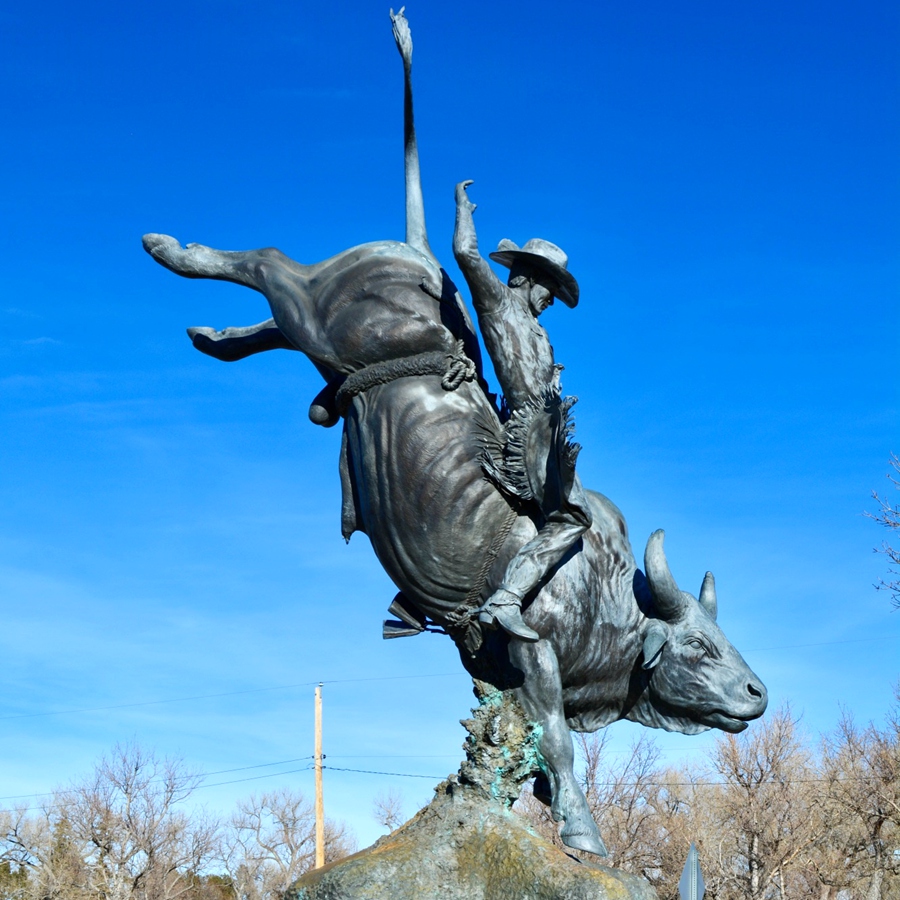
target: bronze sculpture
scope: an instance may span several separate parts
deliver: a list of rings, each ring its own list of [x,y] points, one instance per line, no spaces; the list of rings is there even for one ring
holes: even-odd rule
[[[574,472],[576,448],[568,442],[567,411],[540,336],[530,346],[543,354],[538,381],[511,402],[513,416],[532,405],[520,434],[521,484],[509,475],[510,433],[483,379],[476,332],[464,301],[428,246],[412,109],[411,74],[412,43],[403,10],[391,19],[404,66],[407,241],[381,241],[360,245],[314,265],[298,264],[275,249],[229,253],[155,234],[145,235],[144,246],[158,262],[182,276],[225,280],[256,289],[268,299],[273,318],[249,328],[188,329],[195,347],[223,361],[277,348],[299,350],[310,358],[326,382],[309,409],[312,422],[328,427],[343,419],[341,462],[343,536],[366,532],[380,562],[400,591],[390,609],[403,621],[395,632],[414,634],[430,626],[444,629],[456,642],[464,666],[475,678],[516,695],[538,738],[534,764],[567,846],[602,855],[606,852],[574,775],[571,730],[593,731],[621,718],[689,734],[715,727],[737,733],[766,709],[766,690],[717,626],[715,586],[708,572],[697,599],[678,588],[666,562],[660,530],[649,537],[642,572],[633,557],[622,513],[604,496],[582,488]],[[553,294],[574,306],[578,288],[551,244],[535,242],[520,249],[502,243],[500,262],[514,262],[509,289],[533,299],[532,318]],[[464,182],[456,195],[462,218],[456,255],[474,293],[493,290],[471,251]],[[488,351],[502,363],[507,344],[488,340]],[[492,303],[482,295],[475,300],[479,313]],[[534,479],[541,465],[550,480]]]
[[[539,315],[559,297],[570,308],[577,306],[579,291],[576,280],[566,269],[567,257],[559,247],[542,239],[530,239],[521,249],[505,238],[490,257],[511,269],[507,286],[497,277],[479,253],[472,214],[476,208],[465,192],[471,181],[458,183],[454,254],[469,287],[482,336],[503,393],[504,440],[501,448],[485,447],[485,469],[501,489],[520,500],[537,504],[542,518],[537,535],[518,550],[508,564],[500,585],[478,610],[480,623],[500,626],[510,635],[534,642],[540,637],[521,620],[521,605],[591,525],[590,509],[574,469],[579,447],[568,439],[574,427],[568,415],[575,398],[562,399],[559,378],[562,367],[557,364],[547,334],[538,322]]]

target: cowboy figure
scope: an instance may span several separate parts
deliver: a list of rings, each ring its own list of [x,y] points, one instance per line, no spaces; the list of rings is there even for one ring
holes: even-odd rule
[[[500,627],[510,634],[526,641],[538,641],[539,635],[521,618],[522,602],[536,589],[592,524],[591,514],[574,466],[580,447],[569,440],[572,429],[568,413],[576,398],[561,398],[559,376],[562,367],[555,363],[551,344],[537,317],[557,298],[574,309],[580,293],[575,278],[566,270],[567,256],[556,244],[533,238],[520,248],[505,238],[489,258],[511,269],[507,284],[503,284],[479,253],[472,214],[475,208],[465,192],[471,181],[464,181],[456,186],[457,210],[453,252],[470,289],[482,337],[504,395],[505,443],[501,448],[486,448],[483,463],[487,474],[505,491],[540,508],[539,533],[518,550],[507,566],[501,585],[478,610],[479,621],[488,627]]]

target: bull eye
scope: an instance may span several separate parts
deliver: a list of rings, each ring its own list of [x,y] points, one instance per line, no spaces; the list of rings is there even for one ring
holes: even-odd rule
[[[704,643],[700,639],[696,638],[692,638],[687,641],[687,645],[696,651],[706,653],[707,649]]]

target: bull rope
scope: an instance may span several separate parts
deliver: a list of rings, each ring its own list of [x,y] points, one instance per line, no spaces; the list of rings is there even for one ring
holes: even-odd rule
[[[345,416],[356,396],[376,386],[389,383],[400,378],[427,375],[442,375],[441,386],[446,391],[454,391],[465,381],[473,381],[476,375],[475,363],[464,354],[463,340],[458,340],[452,351],[433,351],[376,363],[350,374],[342,384],[335,397],[335,405],[339,414]],[[490,572],[519,514],[518,504],[501,489],[500,493],[508,504],[507,516],[493,538],[472,586],[461,604],[446,617],[446,630],[456,640],[460,641],[473,656],[483,642],[480,625],[472,614],[480,604],[481,595]]]
[[[517,508],[504,496],[508,504],[507,517],[494,536],[475,581],[462,603],[446,617],[446,630],[455,639],[461,639],[463,644],[473,656],[482,643],[481,627],[473,617],[474,610],[480,606],[481,594],[487,580],[488,575],[513,526],[519,515]]]
[[[442,375],[441,387],[446,391],[455,391],[463,381],[473,381],[476,374],[475,363],[465,355],[462,341],[458,339],[452,351],[434,351],[388,360],[373,364],[349,375],[336,394],[335,402],[339,415],[345,416],[354,397],[376,386],[389,383],[400,378],[425,375]]]

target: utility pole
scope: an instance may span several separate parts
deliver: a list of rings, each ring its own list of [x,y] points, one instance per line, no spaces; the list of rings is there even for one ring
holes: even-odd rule
[[[315,744],[314,759],[315,781],[315,868],[321,868],[325,863],[324,808],[323,794],[322,763],[323,758],[322,749],[322,682],[315,688]]]

